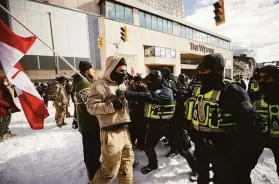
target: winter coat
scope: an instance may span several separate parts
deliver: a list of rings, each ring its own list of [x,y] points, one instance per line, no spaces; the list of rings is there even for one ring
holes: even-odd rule
[[[130,118],[128,106],[123,109],[118,110],[114,109],[112,101],[116,98],[117,98],[116,93],[117,89],[119,89],[119,85],[111,80],[110,75],[111,73],[114,69],[121,59],[121,57],[113,56],[112,56],[107,59],[106,64],[106,70],[105,70],[103,78],[93,83],[92,87],[90,89],[90,93],[88,98],[87,107],[89,113],[93,115],[96,115],[99,121],[100,128],[113,125],[119,124],[126,123],[131,121]]]
[[[89,114],[88,112],[85,104],[87,103],[88,99],[89,92],[92,85],[92,81],[89,79],[84,79],[77,75],[76,77],[75,75],[72,91],[74,98],[76,109],[78,128],[81,134],[85,133],[96,132],[96,129],[99,129],[99,125],[96,116]]]
[[[12,113],[19,112],[20,110],[15,104],[13,100],[13,98],[9,90],[4,84],[0,84],[0,117],[3,117]]]
[[[68,103],[68,96],[67,94],[65,85],[62,83],[57,82],[59,81],[55,81],[54,90],[55,88],[55,95],[57,96],[54,102],[59,104],[60,106],[67,105],[68,105],[69,101]]]

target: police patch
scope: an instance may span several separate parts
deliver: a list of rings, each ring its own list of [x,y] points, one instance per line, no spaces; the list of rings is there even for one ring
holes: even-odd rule
[[[246,101],[241,103],[244,108],[245,109],[249,111],[252,111],[253,109],[252,103],[250,101]]]

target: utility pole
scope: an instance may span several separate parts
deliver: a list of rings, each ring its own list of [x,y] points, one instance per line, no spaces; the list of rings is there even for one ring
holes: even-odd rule
[[[53,50],[55,50],[54,42],[53,31],[52,26],[51,13],[49,12],[47,12],[49,16],[50,26],[51,31],[52,45]],[[55,68],[55,72],[56,76],[58,75],[58,71],[57,62],[55,54],[55,52],[53,52],[53,59]]]

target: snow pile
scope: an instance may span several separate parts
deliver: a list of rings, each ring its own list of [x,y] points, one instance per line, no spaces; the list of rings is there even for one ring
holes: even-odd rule
[[[27,122],[23,112],[18,113],[13,115],[12,122],[10,127],[13,132],[19,135],[0,144],[0,183],[5,184],[85,184],[87,181],[86,169],[83,160],[83,151],[80,132],[71,128],[72,119],[66,119],[67,126],[60,128],[56,127],[54,117],[54,108],[49,104],[50,117],[46,120],[44,129],[39,131],[32,131]],[[159,169],[147,175],[142,175],[139,170],[148,163],[144,152],[136,151],[136,158],[140,165],[134,170],[135,184],[183,184],[192,183],[188,180],[190,173],[190,169],[187,163],[183,157],[179,156],[172,158],[165,158],[165,155],[169,150],[159,143],[156,149],[158,155],[159,165]],[[279,182],[276,172],[276,167],[272,153],[266,149],[257,166],[252,173],[253,183],[258,184],[275,184]],[[72,105],[69,112],[73,112],[73,107]]]

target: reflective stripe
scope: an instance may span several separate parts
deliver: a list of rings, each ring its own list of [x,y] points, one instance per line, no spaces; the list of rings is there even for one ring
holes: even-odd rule
[[[226,130],[222,128],[232,127],[236,125],[231,114],[229,113],[225,113],[219,106],[219,102],[221,91],[213,90],[203,95],[200,95],[201,87],[195,87],[193,91],[193,96],[185,102],[186,111],[185,112],[185,118],[192,121],[192,125],[195,129],[199,131],[214,132],[226,132]]]
[[[264,99],[262,99],[254,102],[254,106],[255,106],[257,111],[265,121],[265,127],[264,132],[269,132],[270,136],[273,137],[279,137],[279,104],[274,105],[270,105],[265,102]]]
[[[253,80],[251,83],[251,90],[255,92],[258,91],[259,91],[259,85],[257,81]]]
[[[171,119],[174,113],[175,108],[175,104],[167,105],[148,104],[147,104],[145,106],[145,117],[153,119]]]

